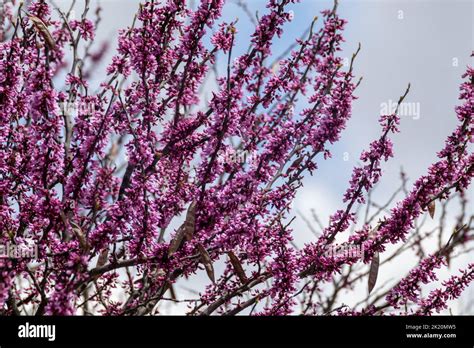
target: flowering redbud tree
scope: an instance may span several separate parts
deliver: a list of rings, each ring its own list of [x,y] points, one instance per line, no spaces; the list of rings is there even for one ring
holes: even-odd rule
[[[95,34],[100,22],[100,8],[90,9],[94,2],[83,0],[80,15],[59,9],[53,2],[42,0],[23,3],[13,0],[2,2],[0,56],[0,232],[0,313],[7,315],[68,315],[79,314],[134,315],[159,314],[164,304],[178,306],[190,315],[285,315],[289,314],[330,315],[430,314],[441,312],[474,280],[474,264],[452,272],[452,277],[427,292],[422,289],[437,280],[437,271],[448,266],[453,258],[473,247],[474,216],[466,211],[468,187],[473,175],[474,155],[472,149],[474,98],[474,71],[470,66],[460,80],[460,105],[452,112],[459,122],[426,172],[409,187],[405,173],[401,172],[400,201],[391,200],[374,211],[370,194],[382,176],[384,163],[394,156],[391,137],[399,131],[399,111],[380,117],[380,136],[368,144],[353,172],[340,209],[333,213],[326,227],[314,215],[314,223],[304,216],[314,239],[303,247],[295,246],[291,205],[307,174],[318,175],[318,165],[331,157],[331,145],[338,141],[351,115],[351,108],[360,79],[352,73],[358,49],[346,65],[340,55],[345,20],[338,17],[337,4],[321,13],[281,57],[274,57],[272,46],[294,14],[287,8],[298,0],[268,0],[266,12],[258,15],[247,53],[236,56],[236,21],[226,22],[221,17],[225,0],[201,0],[192,6],[185,0],[149,0],[140,4],[132,24],[120,32],[118,47],[97,90],[90,85],[95,65],[104,60],[106,46],[99,47]],[[418,265],[387,288],[376,282],[380,267],[411,252],[417,255]],[[427,232],[423,227],[427,216],[445,212],[452,200],[460,201],[456,226],[449,226],[441,216],[438,227]],[[344,297],[362,282],[368,295],[355,306],[344,305]],[[422,241],[431,238],[439,243],[437,252],[425,252]],[[208,95],[204,93],[210,75],[217,74],[215,91]],[[182,287],[190,288],[191,298],[183,296]],[[303,99],[304,109],[295,108]]]

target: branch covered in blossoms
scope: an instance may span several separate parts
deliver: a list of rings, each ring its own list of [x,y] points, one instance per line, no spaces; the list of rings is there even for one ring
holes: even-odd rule
[[[344,207],[332,214],[327,227],[315,216],[319,231],[306,221],[316,236],[302,248],[296,246],[292,203],[309,175],[317,175],[320,164],[331,160],[331,151],[348,124],[359,81],[354,75],[354,65],[361,45],[347,64],[341,54],[346,21],[338,16],[338,3],[314,19],[303,35],[275,60],[274,45],[294,16],[298,0],[268,0],[266,11],[257,17],[251,38],[241,37],[238,18],[227,22],[222,18],[225,0],[201,0],[194,7],[184,0],[149,0],[141,3],[131,25],[119,33],[117,49],[109,56],[107,43],[100,43],[101,6],[87,0],[82,3],[80,16],[73,18],[74,5],[66,11],[45,0],[37,0],[28,5],[11,1],[4,3],[0,18],[0,246],[12,256],[0,258],[0,313],[8,315],[71,315],[75,314],[142,315],[161,313],[164,303],[186,304],[189,315],[227,314],[286,315],[297,312],[299,298],[303,314],[370,315],[414,304],[414,313],[426,315],[446,308],[446,302],[458,297],[472,280],[472,264],[458,276],[454,276],[423,299],[420,284],[436,281],[435,269],[447,266],[460,248],[469,248],[473,238],[473,218],[465,214],[466,194],[473,175],[474,154],[471,149],[474,107],[474,71],[469,66],[461,90],[462,105],[455,108],[459,123],[438,155],[439,159],[408,191],[404,174],[402,187],[370,217],[374,204],[370,195],[382,178],[384,163],[394,156],[391,136],[399,131],[399,111],[380,117],[381,135],[363,151],[343,197]],[[409,248],[417,248],[421,260],[406,277],[383,292],[376,288],[366,300],[366,308],[335,307],[339,294],[367,275],[358,267],[371,262],[369,293],[374,286],[379,266],[401,255]],[[421,234],[418,222],[424,214],[456,197],[461,199],[463,209],[452,238],[442,247],[444,218],[440,220],[439,252],[426,254],[420,242],[431,233]],[[181,298],[188,278],[203,286],[192,288],[193,298]],[[363,255],[341,255],[330,250],[355,247],[363,250]],[[401,191],[405,195],[384,218],[383,213]],[[385,259],[388,244],[407,243]],[[248,50],[238,56],[240,42],[248,42]],[[105,76],[96,73],[103,61],[107,63]],[[365,219],[358,212],[366,205]],[[323,290],[332,283],[332,294]]]

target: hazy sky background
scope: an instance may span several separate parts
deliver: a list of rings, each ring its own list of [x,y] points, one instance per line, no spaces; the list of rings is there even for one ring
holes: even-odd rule
[[[341,198],[360,153],[372,141],[379,137],[380,131],[377,121],[384,103],[395,102],[411,82],[411,90],[405,101],[419,109],[419,114],[403,115],[401,125],[401,133],[393,137],[395,157],[383,166],[384,175],[374,194],[376,200],[381,203],[399,186],[399,173],[402,165],[411,183],[419,176],[425,173],[429,165],[435,161],[437,152],[442,148],[446,138],[454,129],[457,121],[454,108],[458,104],[459,86],[467,64],[472,64],[470,54],[474,47],[474,2],[470,0],[432,0],[428,1],[374,0],[340,0],[339,16],[348,20],[344,35],[346,39],[341,56],[350,57],[360,41],[362,49],[356,61],[354,71],[357,76],[364,76],[356,94],[359,98],[353,105],[353,115],[339,143],[332,147],[333,159],[326,161],[319,160],[319,168],[313,177],[308,176],[294,203],[294,215],[299,211],[310,218],[310,209],[315,209],[323,222],[342,205]],[[118,29],[129,26],[138,7],[136,0],[102,0],[102,21],[98,36],[115,47]],[[299,4],[291,5],[295,19],[286,27],[284,36],[275,42],[274,53],[279,54],[292,42],[303,33],[313,19],[321,10],[332,7],[332,1],[314,0],[302,0]],[[245,13],[233,1],[228,1],[222,18],[227,21],[239,18],[235,55],[246,52],[253,26]],[[403,262],[381,267],[378,284],[382,284],[389,279],[397,279],[405,274],[416,259],[404,258]],[[300,246],[314,238],[299,215],[294,224],[296,244]],[[443,279],[473,259],[472,255],[455,261],[449,272],[439,272]],[[247,4],[250,12],[266,13],[264,0],[248,0]],[[474,297],[473,286],[458,304],[465,306],[469,298]],[[366,293],[365,282],[356,294],[362,296]],[[452,220],[457,213],[454,208],[447,220]],[[196,282],[207,279],[205,275],[197,275]],[[103,78],[103,66],[95,76]],[[454,304],[452,313],[458,313],[458,308]],[[472,188],[468,196],[474,200]],[[473,211],[472,201],[468,211]]]

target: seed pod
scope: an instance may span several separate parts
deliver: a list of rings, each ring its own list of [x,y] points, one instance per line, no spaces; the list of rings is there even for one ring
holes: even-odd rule
[[[184,241],[184,238],[189,241],[193,237],[195,229],[195,214],[196,202],[193,201],[188,209],[186,216],[185,222],[180,226],[173,240],[171,241],[168,253],[168,256],[170,256],[176,252],[181,246]]]
[[[372,260],[370,265],[368,283],[368,287],[369,295],[373,289],[375,285],[377,280],[380,261],[379,258],[379,253],[375,252]],[[379,221],[377,225],[370,231],[368,237],[373,240],[375,239],[377,231],[378,231],[382,223]]]
[[[118,252],[116,255],[116,259],[121,259],[125,254],[125,249],[123,246]]]
[[[108,257],[108,249],[104,249],[100,254],[97,261],[96,268],[102,267],[103,266],[107,263]]]
[[[209,255],[206,249],[200,244],[198,244],[197,247],[199,252],[201,256],[201,261],[205,267],[207,275],[213,283],[215,283],[215,279],[214,270],[212,262],[212,260]]]
[[[288,167],[286,174],[287,174],[295,169],[299,167],[299,166],[303,161],[305,157],[303,156],[299,157]]]
[[[435,201],[431,201],[428,205],[428,211],[431,218],[434,218],[435,211],[436,205],[435,206]]]
[[[246,284],[248,282],[248,278],[246,276],[245,272],[239,259],[231,250],[227,253],[228,255],[231,263],[233,267],[235,272],[242,284]]]
[[[87,251],[89,248],[84,232],[83,232],[81,227],[73,221],[70,221],[70,225],[72,226],[72,230],[77,238],[79,242],[80,246],[82,250]]]
[[[370,266],[368,284],[368,288],[369,294],[370,294],[374,287],[376,283],[378,275],[379,265],[380,264],[379,257],[379,253],[375,252]]]
[[[45,23],[39,18],[33,15],[28,15],[29,19],[32,21],[35,28],[44,40],[48,47],[52,50],[54,50],[56,46],[55,42]]]
[[[197,202],[193,201],[188,209],[185,222],[184,221],[185,237],[189,242],[192,238],[194,234],[195,230],[195,217],[196,203]]]

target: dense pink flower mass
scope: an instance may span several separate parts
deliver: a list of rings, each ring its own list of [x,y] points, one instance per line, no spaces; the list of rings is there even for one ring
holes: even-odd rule
[[[461,271],[461,275],[459,276],[455,275],[443,283],[444,289],[436,289],[431,292],[426,300],[420,300],[420,307],[416,314],[426,315],[430,314],[434,311],[439,312],[443,309],[447,308],[447,301],[459,298],[462,292],[474,279],[474,264],[470,263],[467,269]]]
[[[381,135],[363,150],[343,198],[343,207],[335,212],[313,241],[302,248],[295,247],[291,205],[307,174],[317,174],[318,164],[330,158],[332,145],[338,141],[350,118],[357,85],[352,69],[358,50],[348,65],[340,55],[345,20],[337,15],[337,4],[314,19],[305,36],[297,39],[284,56],[275,61],[272,46],[293,18],[295,0],[268,0],[266,11],[259,16],[246,53],[237,57],[234,52],[239,35],[236,21],[222,22],[223,0],[201,0],[194,9],[184,0],[145,1],[139,8],[133,25],[121,31],[117,48],[98,91],[91,87],[89,77],[106,48],[92,50],[101,17],[93,18],[86,0],[82,15],[76,19],[40,0],[24,8],[10,8],[5,17],[12,25],[0,42],[0,244],[5,250],[36,250],[36,255],[0,258],[0,314],[70,315],[74,314],[141,315],[157,313],[162,302],[188,303],[191,314],[227,314],[285,315],[298,312],[299,295],[303,314],[371,315],[413,306],[410,312],[425,315],[446,308],[473,280],[473,264],[423,298],[420,286],[437,280],[436,270],[449,264],[452,251],[473,241],[473,219],[462,215],[453,235],[436,253],[421,256],[419,264],[385,294],[362,310],[334,306],[340,289],[351,290],[358,279],[345,270],[370,262],[369,293],[374,286],[379,266],[379,255],[385,255],[388,244],[409,243],[418,218],[441,201],[464,196],[473,176],[474,70],[468,66],[461,89],[461,105],[455,109],[459,124],[438,154],[439,160],[405,192],[405,196],[374,226],[358,217],[357,208],[366,204],[370,193],[382,178],[384,162],[395,156],[391,136],[399,131],[398,112],[380,117]],[[178,300],[175,291],[177,283],[204,272],[210,280],[204,289],[196,289],[198,299]],[[330,253],[335,248],[361,248],[363,255]],[[321,301],[324,285],[336,283],[334,296]],[[215,90],[207,95],[209,77],[217,73]],[[346,232],[359,223],[363,226],[348,237]],[[223,73],[216,68],[219,60],[224,66]]]

